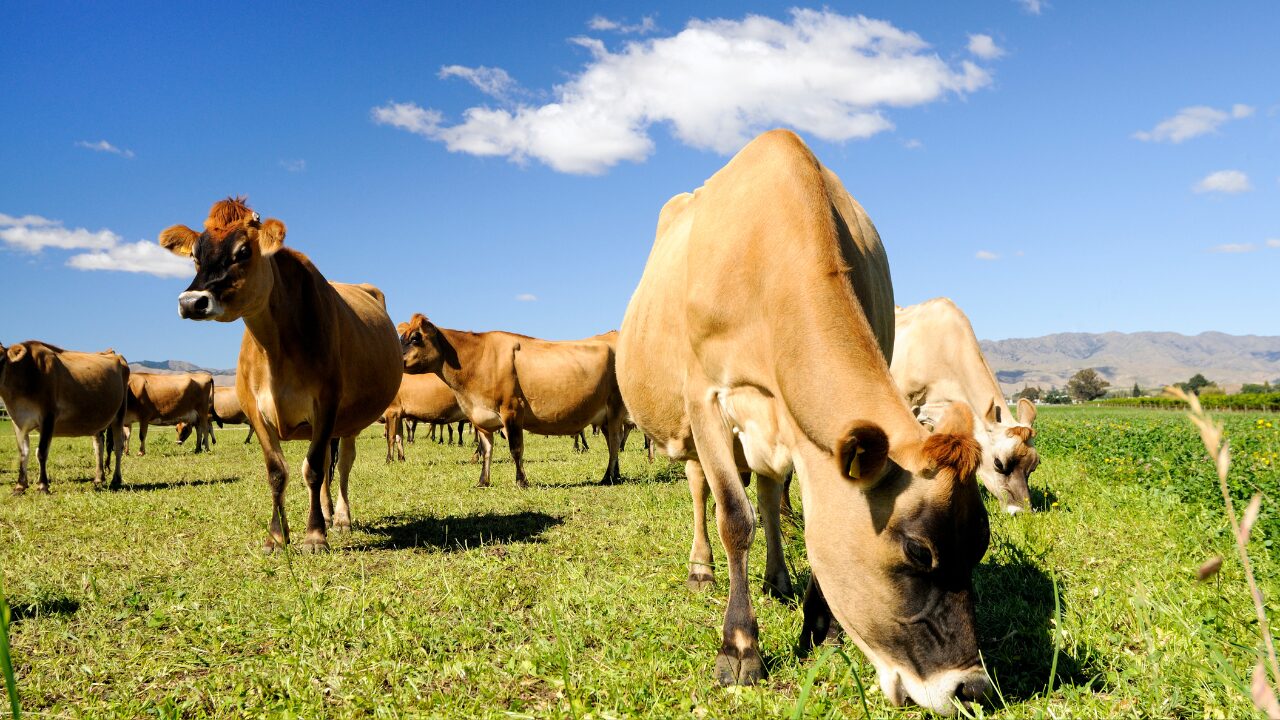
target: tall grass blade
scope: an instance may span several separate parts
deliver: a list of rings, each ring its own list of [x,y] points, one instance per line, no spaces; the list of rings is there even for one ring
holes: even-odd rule
[[[1056,579],[1056,574],[1050,573],[1054,598],[1054,646],[1046,694],[1052,694],[1056,682],[1058,661],[1061,648],[1062,630],[1062,620],[1059,589]]]
[[[0,671],[3,675],[12,716],[16,720],[21,717],[21,712],[15,674],[13,668],[9,640],[9,628],[11,616],[11,611],[3,591],[4,586],[0,585]]]

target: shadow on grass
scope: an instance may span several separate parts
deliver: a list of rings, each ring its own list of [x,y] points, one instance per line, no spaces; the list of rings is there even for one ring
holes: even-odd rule
[[[524,511],[507,514],[489,514],[441,518],[425,516],[394,515],[381,518],[359,528],[369,534],[381,537],[373,543],[351,546],[352,551],[429,547],[447,551],[462,551],[482,545],[540,542],[544,532],[563,523],[563,518],[539,512]]]
[[[119,489],[125,491],[151,491],[212,485],[218,485],[238,482],[242,479],[237,476],[211,479],[199,479],[186,481],[182,480],[159,482],[148,482],[132,483],[126,477]]]
[[[66,597],[53,598],[29,602],[10,600],[11,620],[17,622],[33,618],[52,616],[67,616],[72,615],[78,611],[80,607],[79,601]]]
[[[1030,499],[1032,509],[1036,511],[1050,511],[1054,503],[1058,502],[1058,496],[1049,488],[1042,489],[1035,487],[1030,487]]]
[[[1012,560],[1002,562],[983,562],[974,572],[979,642],[988,669],[1008,704],[1023,701],[1047,690],[1054,663],[1055,604],[1053,582],[1049,575],[1021,552],[1014,548]],[[1101,673],[1090,661],[1091,652],[1086,648],[1084,659],[1071,655],[1064,648],[1058,651],[1053,685],[1102,689]],[[1058,589],[1061,612],[1065,613],[1065,590],[1060,579]]]

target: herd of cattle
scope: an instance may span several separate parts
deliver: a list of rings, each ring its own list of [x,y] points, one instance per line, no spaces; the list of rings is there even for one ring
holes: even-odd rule
[[[195,260],[195,279],[178,298],[181,318],[245,323],[234,388],[215,388],[209,376],[133,373],[118,354],[74,352],[32,340],[0,349],[0,394],[14,422],[20,459],[15,495],[27,490],[28,433],[39,430],[39,491],[48,492],[47,455],[54,436],[91,436],[97,460],[95,481],[102,484],[110,451],[116,456],[111,486],[121,485],[120,459],[131,423],[139,423],[138,452],[144,454],[148,423],[181,423],[182,437],[194,429],[197,450],[208,447],[212,420],[247,423],[261,444],[272,501],[266,550],[282,549],[291,538],[283,501],[288,474],[281,441],[310,441],[301,471],[311,494],[303,550],[327,549],[326,529],[351,526],[348,484],[359,433],[377,421],[386,423],[387,459],[402,458],[407,421],[473,425],[482,462],[480,485],[489,484],[493,433],[505,434],[520,486],[526,486],[523,434],[577,435],[590,424],[600,428],[610,451],[603,483],[620,481],[618,455],[627,427],[638,427],[657,450],[684,463],[694,508],[688,583],[707,588],[715,577],[704,506],[709,491],[729,576],[729,598],[715,674],[722,684],[751,684],[764,676],[746,564],[758,517],[766,539],[765,591],[785,597],[794,593],[783,555],[780,519],[792,474],[799,479],[811,580],[804,596],[803,648],[824,641],[839,625],[874,662],[885,697],[946,713],[985,694],[990,685],[978,659],[971,577],[990,539],[977,479],[1013,514],[1029,508],[1028,476],[1036,466],[1033,405],[1023,399],[1014,418],[963,313],[946,298],[896,309],[886,253],[866,212],[795,134],[777,129],[757,137],[695,192],[674,196],[660,211],[654,246],[619,330],[575,341],[549,341],[506,332],[470,332],[439,327],[419,313],[397,328],[387,314],[384,296],[374,285],[330,283],[304,254],[284,245],[286,227],[233,198],[214,203],[200,231],[176,224],[159,234],[162,247]],[[757,508],[745,492],[752,473],[757,477]],[[333,475],[339,480],[336,505],[329,487]]]

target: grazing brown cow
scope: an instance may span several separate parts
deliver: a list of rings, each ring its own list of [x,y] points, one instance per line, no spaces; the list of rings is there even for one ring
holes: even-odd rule
[[[404,454],[405,420],[412,419],[421,422],[446,424],[450,429],[450,442],[452,443],[452,423],[462,421],[465,417],[452,390],[437,376],[432,374],[420,375],[405,374],[395,399],[384,415],[387,427],[387,462],[392,462],[394,453],[401,462],[406,459]],[[441,439],[445,435],[442,428]]]
[[[748,557],[756,517],[739,474],[757,472],[760,511],[768,544],[779,546],[780,481],[793,467],[802,485],[806,550],[817,584],[810,585],[810,600],[823,590],[835,616],[876,666],[886,698],[899,705],[909,697],[935,712],[954,712],[953,699],[968,701],[984,694],[989,684],[979,663],[971,576],[989,541],[987,518],[973,475],[980,456],[967,413],[956,412],[932,435],[915,420],[892,380],[879,335],[892,336],[894,306],[887,262],[875,228],[832,173],[821,165],[797,135],[773,130],[752,141],[695,193],[676,196],[662,210],[653,249],[622,326],[618,349],[618,376],[631,417],[668,455],[683,460],[696,497],[707,482],[715,499],[718,530],[728,558],[730,592],[715,676],[724,684],[751,684],[765,675],[748,584]],[[711,549],[695,547],[691,557],[691,581],[710,580]],[[779,584],[786,565],[766,569],[766,582]],[[701,504],[695,501],[695,519],[702,521]]]
[[[189,424],[195,427],[197,439],[193,452],[198,453],[209,448],[209,436],[211,432],[210,414],[214,389],[212,376],[207,373],[174,373],[170,374],[133,372],[129,379],[129,395],[125,417],[125,451],[127,455],[131,426],[136,421],[139,426],[139,456],[145,456],[148,425],[153,424]]]
[[[302,469],[311,494],[303,550],[327,549],[327,524],[349,529],[351,520],[347,486],[358,434],[381,416],[396,394],[402,373],[398,342],[381,291],[372,286],[330,283],[304,254],[283,245],[286,229],[279,219],[262,220],[240,198],[214,203],[201,233],[179,224],[160,233],[159,244],[176,254],[196,259],[196,276],[189,288],[178,297],[181,318],[230,322],[243,317],[245,326],[236,374],[236,394],[262,447],[273,502],[266,551],[284,548],[290,540],[283,499],[289,471],[281,447],[281,440],[311,440]],[[337,465],[341,493],[335,509],[330,491],[330,440],[340,439]]]
[[[593,422],[606,423],[610,458],[602,483],[619,482],[618,444],[624,411],[614,372],[614,351],[611,343],[594,338],[580,341],[548,341],[505,332],[474,333],[437,327],[421,314],[415,314],[401,337],[405,371],[412,374],[437,373],[456,395],[461,409],[476,429],[483,461],[479,486],[489,486],[493,432],[504,430],[516,468],[516,483],[522,487],[528,486],[523,466],[523,431],[546,435],[574,435]]]
[[[238,424],[248,424],[248,419],[241,406],[234,387],[223,387],[215,386],[214,391],[211,415],[211,419],[216,422],[219,428],[223,428],[225,423]],[[178,423],[179,432],[178,441],[180,445],[189,435],[193,426],[183,423]],[[242,444],[248,444],[255,434],[251,426]]]
[[[1033,445],[1035,406],[1026,399],[1019,400],[1017,420],[1008,411],[1001,388],[982,354],[978,340],[966,315],[949,298],[936,298],[896,311],[896,339],[892,354],[891,373],[919,420],[933,424],[942,422],[945,409],[954,401],[966,402],[974,413],[975,437],[984,451],[977,475],[1010,515],[1030,509],[1029,475],[1039,465],[1039,456]]]
[[[33,339],[7,347],[0,345],[0,396],[13,422],[19,453],[19,472],[13,495],[24,494],[28,487],[27,469],[30,431],[39,431],[38,457],[40,476],[36,491],[49,494],[48,456],[53,437],[91,436],[96,460],[94,482],[101,487],[109,458],[104,458],[104,431],[110,433],[111,447],[115,455],[115,466],[110,488],[118,488],[122,481],[120,461],[123,444],[122,425],[125,412],[129,369],[123,358],[111,351],[92,353],[68,351]]]

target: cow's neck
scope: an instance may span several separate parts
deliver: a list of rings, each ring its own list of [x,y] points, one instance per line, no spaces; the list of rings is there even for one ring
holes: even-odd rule
[[[481,358],[483,351],[483,340],[479,335],[469,332],[442,328],[438,328],[442,358],[441,367],[437,373],[452,390],[458,392],[465,388],[467,382]]]
[[[334,349],[329,347],[333,324],[336,320],[333,311],[333,301],[337,293],[310,262],[286,247],[269,257],[274,279],[268,302],[257,312],[244,317],[246,332],[261,349],[273,369],[277,367],[307,368],[319,366]]]

